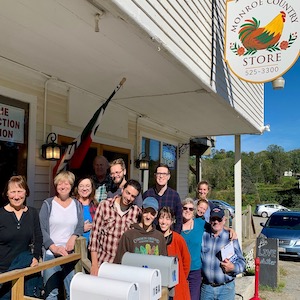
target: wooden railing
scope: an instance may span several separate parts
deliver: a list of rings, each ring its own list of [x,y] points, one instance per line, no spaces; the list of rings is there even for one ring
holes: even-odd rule
[[[71,262],[77,262],[75,266],[75,272],[90,273],[91,263],[87,256],[86,240],[82,237],[76,238],[76,240],[74,253],[67,256],[56,258],[52,260],[44,262],[39,263],[39,265],[35,267],[29,267],[22,269],[15,270],[7,272],[0,274],[0,284],[7,282],[12,281],[12,291],[11,300],[30,300],[39,299],[39,298],[24,296],[24,280],[26,276],[34,274],[55,266],[62,265]],[[159,300],[168,300],[168,290],[166,287],[162,287],[162,296]]]
[[[24,295],[24,279],[26,276],[34,274],[55,266],[66,264],[70,262],[77,262],[75,266],[75,272],[83,272],[87,271],[89,274],[91,264],[87,257],[86,242],[85,238],[79,237],[76,241],[75,245],[75,249],[74,253],[63,257],[59,257],[49,261],[39,263],[39,265],[35,267],[28,267],[23,269],[19,269],[7,272],[0,274],[0,283],[12,281],[12,289],[11,300],[18,300],[27,299],[25,300],[33,299],[37,299],[39,298],[29,297]]]
[[[246,209],[243,211],[242,212],[242,236],[243,240],[251,240],[256,238],[256,231],[253,218],[252,212],[252,208],[249,204]]]
[[[245,240],[254,240],[256,237],[256,231],[253,219],[252,210],[251,206],[249,204],[246,209],[242,211],[242,239],[243,243]],[[231,227],[235,228],[235,219],[233,219],[233,226]]]

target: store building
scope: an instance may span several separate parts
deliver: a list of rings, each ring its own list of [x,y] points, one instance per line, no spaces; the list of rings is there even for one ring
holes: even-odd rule
[[[153,181],[151,168],[158,162],[167,162],[172,170],[172,185],[183,199],[188,193],[189,151],[182,151],[182,146],[197,138],[225,135],[260,134],[264,126],[264,110],[263,85],[243,82],[230,72],[224,61],[224,35],[225,1],[188,1],[80,0],[21,0],[15,1],[3,0],[0,5],[0,100],[2,120],[0,127],[0,164],[1,188],[12,174],[22,174],[27,176],[31,192],[28,203],[39,208],[43,200],[53,194],[52,171],[55,163],[41,158],[41,148],[50,132],[56,133],[58,144],[66,145],[79,135],[86,124],[124,76],[127,80],[108,105],[84,165],[84,172],[91,170],[91,161],[96,154],[102,154],[111,159],[122,156],[126,161],[130,177],[142,180],[148,185]],[[134,162],[144,151],[151,158],[150,171],[146,174],[136,168]]]

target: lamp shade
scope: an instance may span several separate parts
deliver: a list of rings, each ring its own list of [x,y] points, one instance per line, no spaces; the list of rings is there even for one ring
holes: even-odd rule
[[[145,152],[141,152],[135,162],[136,169],[137,168],[141,170],[148,170],[149,168],[149,161],[148,157]]]
[[[42,157],[47,160],[58,160],[61,158],[62,146],[54,142],[56,139],[56,134],[54,133],[49,133],[48,137],[47,135],[47,139],[46,144],[43,144],[41,148],[42,152]],[[49,138],[52,141],[50,142],[49,143]]]
[[[143,159],[142,158],[139,162],[139,169],[142,170],[148,170],[149,168],[149,160]]]
[[[272,81],[272,86],[274,90],[281,89],[283,89],[285,84],[285,79],[283,77],[280,77],[276,78],[276,79]]]

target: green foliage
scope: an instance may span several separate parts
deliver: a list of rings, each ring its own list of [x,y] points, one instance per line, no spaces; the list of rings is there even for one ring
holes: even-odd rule
[[[292,177],[283,177],[280,179],[280,183],[282,187],[282,188],[286,189],[290,189],[295,188],[298,184],[298,180],[296,178]]]
[[[276,145],[270,145],[266,150],[258,153],[250,152],[242,152],[242,196],[243,206],[249,205],[254,206],[260,203],[268,203],[273,202],[281,204],[290,208],[296,207],[300,207],[300,193],[298,180],[300,177],[300,149],[287,152],[280,146]],[[202,157],[202,179],[208,180],[212,188],[212,192],[209,196],[210,199],[219,199],[234,204],[234,151],[216,150],[213,149],[211,155],[206,157]],[[189,180],[189,190],[190,196],[195,197],[195,194],[197,182],[194,174],[190,171]],[[196,164],[195,157],[190,157],[190,166],[196,169]],[[291,177],[285,177],[283,173],[290,170],[295,175]]]

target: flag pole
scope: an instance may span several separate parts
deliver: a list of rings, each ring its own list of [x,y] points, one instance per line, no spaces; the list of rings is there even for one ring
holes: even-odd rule
[[[74,168],[79,168],[86,154],[94,136],[100,124],[101,119],[107,106],[110,101],[125,82],[127,78],[123,77],[119,84],[115,88],[111,94],[107,99],[95,113],[88,123],[84,128],[82,132],[73,142],[68,145],[61,158],[56,164],[53,170],[53,178],[61,171],[65,169],[70,162],[71,161],[76,162],[76,167]]]

